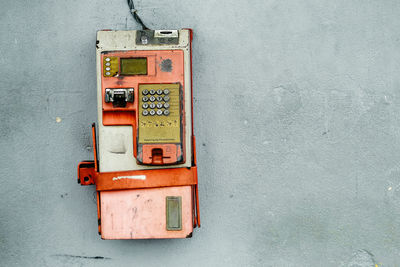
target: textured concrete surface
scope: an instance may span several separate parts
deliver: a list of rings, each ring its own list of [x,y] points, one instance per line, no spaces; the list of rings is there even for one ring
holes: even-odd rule
[[[98,29],[137,29],[124,0],[58,1],[1,1],[0,10],[0,204],[0,266],[354,266],[400,266],[400,74],[400,1],[323,0],[289,1],[191,1],[135,1],[144,22],[157,29],[190,27],[194,29],[194,67],[195,125],[197,135],[201,206],[203,227],[195,232],[193,238],[184,240],[102,241],[97,234],[96,207],[93,187],[79,187],[76,182],[76,165],[81,160],[91,158],[90,123],[96,119],[95,82],[95,34]]]

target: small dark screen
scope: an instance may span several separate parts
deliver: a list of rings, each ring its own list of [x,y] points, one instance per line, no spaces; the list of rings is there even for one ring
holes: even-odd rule
[[[120,70],[120,75],[146,75],[147,73],[147,58],[121,58],[120,61],[120,65],[121,72]]]

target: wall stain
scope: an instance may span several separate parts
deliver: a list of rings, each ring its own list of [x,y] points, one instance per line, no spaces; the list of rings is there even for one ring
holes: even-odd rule
[[[58,257],[73,258],[86,259],[103,260],[111,260],[111,258],[102,256],[86,256],[80,255],[64,254],[56,254],[51,256]]]

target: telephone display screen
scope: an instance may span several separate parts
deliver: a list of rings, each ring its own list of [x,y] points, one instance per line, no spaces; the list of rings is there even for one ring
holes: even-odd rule
[[[147,73],[147,58],[121,58],[120,61],[120,75],[146,75]]]

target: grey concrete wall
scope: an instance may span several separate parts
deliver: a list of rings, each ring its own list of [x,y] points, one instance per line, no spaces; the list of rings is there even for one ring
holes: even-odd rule
[[[320,0],[294,1],[212,1],[156,0],[135,2],[145,22],[155,29],[193,28],[195,33],[193,66],[194,72],[195,121],[198,149],[202,226],[190,240],[154,240],[102,241],[97,234],[96,207],[93,187],[80,187],[76,182],[76,167],[79,161],[92,158],[89,124],[96,120],[95,79],[95,32],[100,29],[139,29],[128,12],[126,0],[56,1],[3,1],[0,5],[0,266],[375,266],[400,266],[400,91],[400,1]]]

